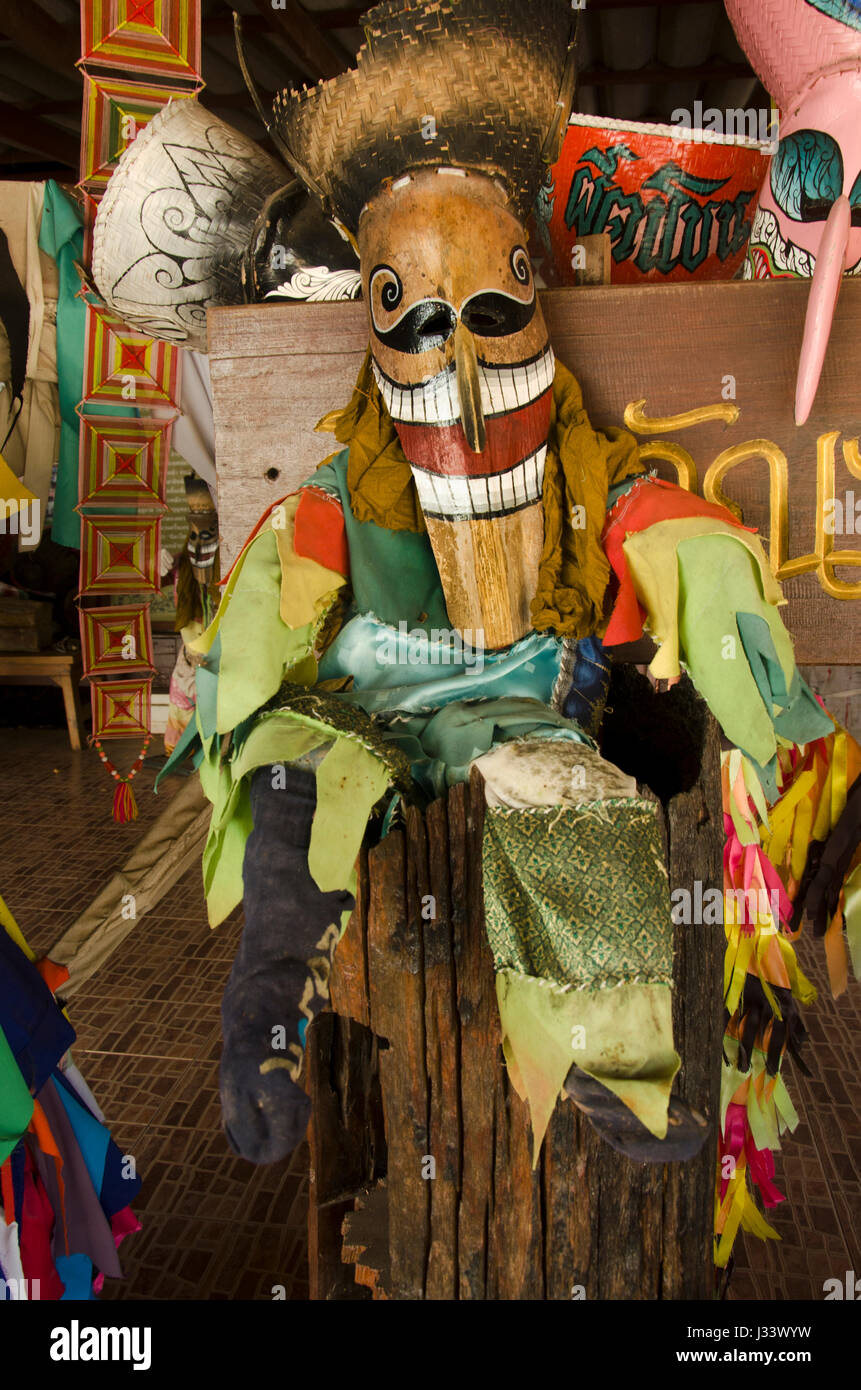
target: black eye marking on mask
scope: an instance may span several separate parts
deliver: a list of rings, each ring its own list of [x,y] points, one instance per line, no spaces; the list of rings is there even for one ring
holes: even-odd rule
[[[849,197],[851,208],[851,225],[855,227],[861,227],[861,173],[859,173],[850,192]]]
[[[783,138],[773,159],[770,178],[772,192],[777,204],[791,219],[807,223],[825,220],[843,188],[843,162],[840,147],[830,134],[805,128]]]
[[[418,354],[444,346],[455,330],[457,319],[454,309],[444,301],[424,300],[412,306],[391,329],[384,331],[374,324],[376,334],[380,342],[393,350],[410,354]]]
[[[535,296],[526,303],[502,292],[487,291],[475,295],[465,303],[461,311],[462,322],[475,336],[485,338],[507,337],[523,331],[534,317],[536,306]]]

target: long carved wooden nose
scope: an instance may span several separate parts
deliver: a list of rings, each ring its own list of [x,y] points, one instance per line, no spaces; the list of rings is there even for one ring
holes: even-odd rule
[[[475,453],[483,453],[486,443],[486,428],[481,399],[481,387],[474,339],[472,334],[459,319],[454,334],[456,376],[461,408],[461,420],[469,447]]]

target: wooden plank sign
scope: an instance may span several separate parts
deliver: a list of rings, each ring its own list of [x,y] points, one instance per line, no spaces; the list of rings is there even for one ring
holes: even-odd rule
[[[583,287],[544,292],[543,307],[555,352],[580,380],[589,416],[598,428],[627,423],[659,474],[740,508],[745,524],[757,526],[789,603],[783,614],[802,663],[849,664],[861,660],[861,539],[861,399],[857,383],[856,349],[861,335],[861,284],[847,280],[842,287],[819,393],[807,424],[797,429],[793,416],[795,383],[809,284],[789,281],[709,283],[665,286]],[[348,400],[369,341],[363,303],[247,306],[212,310],[209,319],[223,559],[228,567],[265,507],[299,486],[337,446],[332,436],[313,431],[320,417]]]

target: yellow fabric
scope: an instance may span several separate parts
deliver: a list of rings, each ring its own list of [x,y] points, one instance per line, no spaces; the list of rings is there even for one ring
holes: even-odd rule
[[[643,531],[630,535],[624,543],[624,551],[638,598],[647,612],[647,625],[660,648],[649,669],[656,679],[669,679],[680,675],[678,627],[678,609],[679,587],[676,547],[682,541],[704,535],[727,534],[747,547],[759,566],[765,600],[773,605],[786,603],[772,573],[761,544],[757,537],[732,525],[710,517],[685,517],[656,523]]]
[[[387,411],[373,374],[370,348],[360,371],[350,403],[344,410],[332,412],[317,424],[317,430],[334,433],[339,442],[349,446],[348,481],[352,511],[359,521],[371,521],[390,530],[423,533],[426,529],[410,467],[401,447],[396,429]]]
[[[297,556],[293,546],[295,515],[300,498],[298,493],[286,499],[270,514],[243,548],[232,569],[217,611],[206,631],[194,641],[187,644],[192,651],[204,655],[209,653],[232,600],[251,549],[260,536],[270,531],[274,533],[281,567],[280,617],[293,631],[321,618],[331,605],[334,594],[347,583],[344,577],[309,558]]]
[[[616,483],[645,471],[633,435],[621,429],[593,430],[584,408],[580,386],[568,369],[557,362],[543,492],[545,523],[544,545],[532,617],[534,629],[568,637],[583,637],[604,629],[603,606],[610,570],[601,542],[609,488]],[[409,464],[374,378],[369,351],[347,409],[327,415],[317,426],[349,446],[348,484],[352,511],[359,521],[371,521],[390,530],[421,532],[426,530]],[[585,526],[575,525],[576,507],[585,510]]]
[[[720,1202],[719,1193],[721,1184],[719,1172],[715,1203],[715,1249],[714,1264],[721,1269],[727,1265],[739,1227],[761,1239],[780,1239],[779,1235],[760,1213],[747,1186],[747,1165],[742,1161],[729,1181],[724,1202]]]
[[[861,979],[861,863],[859,863],[847,877],[844,887],[844,912],[849,950],[856,979]]]
[[[627,984],[603,990],[561,990],[544,981],[503,968],[495,976],[505,1059],[513,1087],[529,1107],[533,1136],[533,1167],[537,1164],[544,1135],[572,1062],[614,1093],[659,1140],[667,1136],[669,1095],[681,1061],[673,1046],[671,989],[663,984]]]
[[[36,496],[13,472],[4,458],[0,454],[0,496],[5,504],[5,513],[10,516],[17,514],[20,508],[21,503],[33,502],[37,500]]]
[[[284,501],[278,510],[278,524],[272,524],[276,539],[282,574],[280,605],[280,616],[290,629],[297,629],[318,618],[324,609],[330,608],[332,594],[346,583],[343,576],[308,557],[299,556],[294,549],[295,516],[301,496],[297,493]]]
[[[605,631],[604,601],[611,569],[601,543],[609,489],[628,477],[646,472],[633,435],[613,427],[602,433],[594,430],[584,409],[581,388],[569,370],[557,362],[553,393],[553,408],[546,461],[543,496],[545,526],[543,550],[537,588],[531,611],[533,628],[569,638],[579,638]],[[585,526],[573,524],[584,517],[576,509],[585,511]]]
[[[783,862],[790,841],[799,803],[812,792],[816,784],[816,772],[810,768],[798,778],[772,810],[771,817],[771,834],[766,833],[763,845],[764,851],[773,865],[779,869]]]
[[[12,940],[18,946],[31,962],[36,960],[35,954],[31,949],[25,939],[12,914],[0,896],[0,923]]]

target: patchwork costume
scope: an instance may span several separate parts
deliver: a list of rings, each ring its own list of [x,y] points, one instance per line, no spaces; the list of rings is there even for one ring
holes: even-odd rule
[[[298,491],[267,510],[227,577],[218,613],[194,646],[199,665],[195,713],[168,766],[193,753],[214,811],[203,871],[213,926],[245,899],[245,929],[223,1004],[222,1107],[233,1147],[253,1161],[275,1161],[303,1137],[308,1101],[298,1082],[306,1023],[327,1001],[330,956],[351,908],[357,854],[369,824],[385,834],[404,798],[422,805],[480,767],[488,795],[483,851],[485,906],[511,1083],[529,1103],[536,1154],[562,1088],[608,1142],[637,1159],[689,1158],[707,1139],[706,1124],[670,1096],[677,1067],[671,1018],[673,920],[655,805],[596,749],[608,667],[602,648],[651,635],[660,643],[652,674],[671,679],[686,669],[734,746],[727,758],[728,883],[781,882],[763,848],[760,826],[778,834],[767,803],[800,805],[797,771],[819,749],[819,769],[802,787],[812,797],[847,741],[798,675],[778,607],[782,600],[757,537],[723,509],[646,473],[630,434],[592,429],[575,377],[553,357],[529,261],[523,224],[565,130],[573,94],[572,10],[565,0],[389,0],[368,12],[357,69],[314,89],[278,97],[272,133],[285,157],[359,251],[371,346],[350,403],[321,422],[341,446]],[[742,915],[728,924],[730,1039],[721,1134],[741,1173],[717,1195],[722,1258],[739,1223],[755,1228],[744,1171],[768,1177],[758,1140],[788,1120],[774,1083],[784,1049],[800,1040],[788,1000],[810,997],[783,932],[797,883],[786,884],[778,922]],[[762,1122],[753,1145],[743,1087],[752,1088]],[[842,808],[830,797],[826,834]]]

